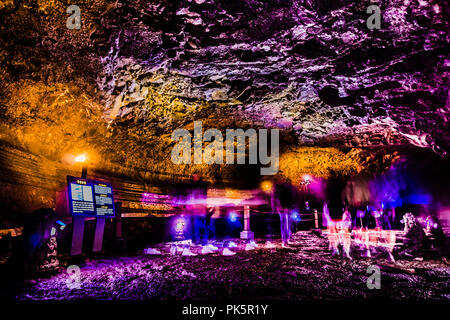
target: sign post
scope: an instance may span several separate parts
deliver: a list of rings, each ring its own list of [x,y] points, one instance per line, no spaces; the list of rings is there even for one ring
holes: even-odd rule
[[[122,203],[120,202],[116,202],[115,205],[115,212],[116,216],[115,223],[115,236],[116,240],[122,238],[122,228],[121,211]]]
[[[105,218],[114,218],[114,206],[112,186],[108,183],[82,178],[77,178],[68,176],[68,186],[69,206],[70,212],[73,218],[73,231],[72,238],[71,255],[78,255],[82,253],[82,247],[85,217],[97,217],[93,248],[93,252],[101,251],[103,239],[105,222]]]
[[[115,202],[115,222],[114,226],[115,226],[114,230],[115,236],[116,249],[121,250],[123,250],[122,251],[126,249],[126,243],[125,239],[122,238],[122,220],[121,216],[122,212],[122,203],[120,202]]]
[[[102,250],[103,237],[104,233],[105,219],[104,217],[97,217],[96,224],[94,239],[93,248],[93,252],[98,252]]]
[[[73,256],[82,254],[83,235],[84,234],[85,218],[83,217],[75,216],[77,217],[73,217],[73,221],[72,226],[73,227],[72,234],[71,252],[69,253]]]
[[[83,239],[85,222],[85,218],[80,216],[75,216],[71,215],[73,216],[72,229],[72,233],[71,254],[72,256],[76,255],[80,255],[82,252]],[[87,167],[83,164],[82,171],[82,179],[86,179],[87,177]],[[69,201],[71,200],[70,198]]]

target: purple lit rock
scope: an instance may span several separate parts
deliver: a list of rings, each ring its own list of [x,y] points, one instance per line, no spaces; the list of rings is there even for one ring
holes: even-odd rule
[[[100,3],[83,8],[84,27],[76,36],[64,29],[64,23],[55,24],[52,19],[44,20],[31,35],[21,31],[34,19],[20,21],[21,12],[6,7],[3,21],[12,27],[7,30],[16,36],[1,38],[18,40],[2,40],[2,52],[12,58],[2,61],[2,80],[11,81],[23,77],[87,82],[100,90],[91,97],[106,106],[105,114],[109,116],[114,108],[113,117],[116,124],[136,116],[145,118],[150,116],[147,104],[149,89],[161,90],[171,88],[163,94],[171,95],[191,106],[195,100],[209,102],[212,113],[216,107],[231,113],[240,106],[246,111],[240,116],[258,125],[293,128],[301,144],[334,144],[335,137],[339,137],[337,143],[349,146],[366,146],[384,144],[411,144],[433,148],[437,153],[444,153],[449,143],[448,66],[448,22],[443,4],[438,1],[384,1],[381,6],[382,30],[368,30],[366,24],[368,3],[349,1],[296,0],[284,1],[237,1],[199,0],[175,2],[120,1],[106,7]],[[166,129],[177,127],[196,114],[195,110],[171,110],[180,116],[161,119]],[[60,12],[54,12],[55,18],[64,19]],[[371,139],[375,132],[379,138]]]

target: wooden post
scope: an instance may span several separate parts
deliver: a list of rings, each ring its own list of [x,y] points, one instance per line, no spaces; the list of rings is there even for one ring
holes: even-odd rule
[[[250,210],[249,206],[244,206],[244,231],[250,231]]]
[[[245,207],[244,205],[244,229],[240,234],[240,238],[243,239],[252,239],[254,238],[254,234],[250,229],[250,208],[247,204]]]
[[[315,228],[317,229],[319,228],[318,217],[318,212],[316,208],[314,211],[315,224]]]
[[[84,165],[82,167],[82,173],[81,177],[84,179],[88,178],[87,177],[87,167],[88,166]]]
[[[120,202],[115,202],[115,236],[116,240],[122,238],[122,224],[121,213],[122,203]]]
[[[115,221],[114,225],[115,229],[115,245],[117,250],[122,251],[126,250],[126,242],[124,238],[123,240],[122,233],[122,202],[115,202]]]

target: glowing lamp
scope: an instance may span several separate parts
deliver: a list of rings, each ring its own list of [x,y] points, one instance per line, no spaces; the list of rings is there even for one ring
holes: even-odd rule
[[[86,155],[82,154],[83,155],[79,155],[74,158],[75,162],[82,163],[84,163],[87,159]]]
[[[269,181],[264,181],[261,185],[261,189],[265,192],[270,192],[272,189],[272,183]]]
[[[176,223],[175,227],[175,231],[180,233],[184,231],[185,223],[184,219],[179,219]]]
[[[311,183],[312,177],[310,175],[306,174],[304,175],[303,175],[301,180],[300,183],[302,185],[306,187],[307,189],[308,187]]]
[[[229,218],[231,222],[236,222],[237,218],[237,214],[234,212],[231,213]]]

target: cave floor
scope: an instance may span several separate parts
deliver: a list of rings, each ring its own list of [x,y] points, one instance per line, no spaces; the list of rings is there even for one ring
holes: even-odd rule
[[[63,267],[58,274],[46,279],[38,279],[28,282],[18,290],[16,297],[22,300],[73,299],[178,300],[182,299],[203,300],[251,299],[262,300],[344,300],[367,299],[412,300],[450,300],[450,268],[446,261],[438,260],[430,260],[418,261],[399,258],[394,265],[388,262],[384,253],[380,252],[372,258],[361,258],[355,247],[352,251],[353,261],[332,255],[328,250],[328,243],[326,239],[305,230],[294,234],[291,248],[281,248],[279,242],[274,243],[278,246],[272,249],[262,248],[263,241],[258,249],[250,251],[243,250],[242,243],[238,241],[237,255],[231,256],[223,256],[218,254],[200,255],[194,257],[170,256],[168,243],[157,246],[163,255],[133,255],[87,260],[81,266],[80,289],[69,289],[67,283],[73,283]],[[381,268],[381,289],[369,290],[367,286],[368,273],[367,268],[374,263]]]

